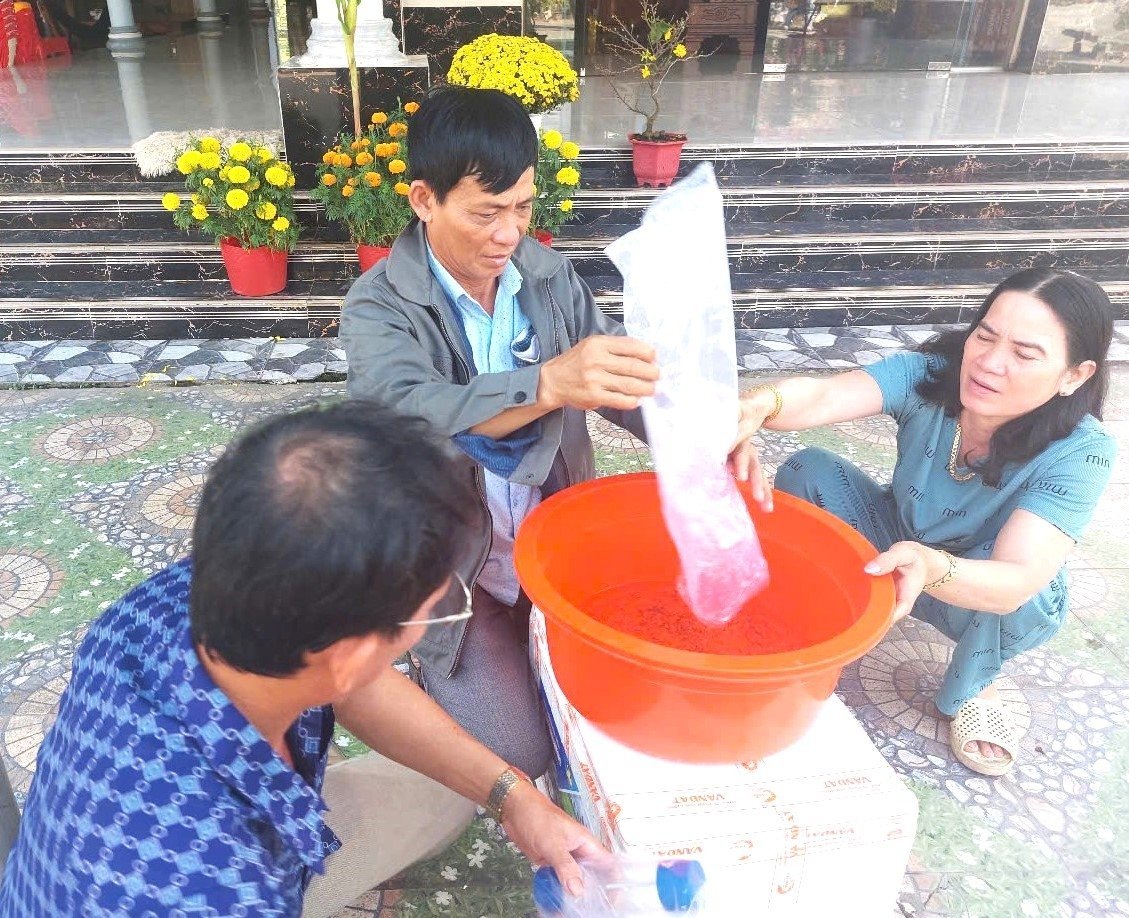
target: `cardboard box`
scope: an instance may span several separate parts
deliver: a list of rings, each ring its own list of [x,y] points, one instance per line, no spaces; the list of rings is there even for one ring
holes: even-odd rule
[[[791,747],[760,762],[725,765],[688,765],[654,758],[626,748],[580,716],[561,693],[551,668],[541,612],[533,611],[530,650],[554,736],[559,793],[572,804],[568,809],[612,850],[631,859],[693,858],[701,861],[707,872],[711,906],[706,915],[845,915],[870,918],[892,914],[915,835],[917,800],[873,745],[868,735],[838,698],[831,697],[808,733]]]

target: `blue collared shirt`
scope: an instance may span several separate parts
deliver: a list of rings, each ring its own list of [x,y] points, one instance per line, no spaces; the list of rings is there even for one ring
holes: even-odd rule
[[[200,663],[191,639],[188,615],[191,562],[186,559],[149,578],[108,609],[93,625],[76,654],[71,682],[62,697],[57,719],[41,747],[18,838],[0,885],[0,916],[120,916],[162,918],[177,916],[298,916],[311,871],[322,872],[324,859],[341,844],[322,819],[325,806],[320,794],[334,721],[331,707],[306,710],[286,734],[296,770],[289,767],[211,679]]]
[[[531,324],[518,303],[517,296],[522,284],[521,275],[511,261],[507,263],[500,278],[492,316],[470,296],[441,264],[428,246],[429,267],[456,311],[471,351],[475,371],[479,373],[512,372],[520,366],[515,350],[524,351],[521,344],[530,343],[536,347]],[[492,518],[493,534],[491,552],[476,583],[504,604],[513,605],[517,600],[520,590],[513,564],[514,539],[521,522],[540,503],[541,493],[539,488],[509,482],[506,478],[484,469],[488,510]],[[538,362],[540,354],[530,352],[528,360]]]

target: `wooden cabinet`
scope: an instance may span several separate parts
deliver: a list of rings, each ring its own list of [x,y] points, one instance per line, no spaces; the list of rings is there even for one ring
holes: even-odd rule
[[[751,52],[755,49],[756,27],[758,0],[689,0],[688,21],[686,44],[691,52],[699,51],[703,39],[713,36],[724,36],[736,38],[741,53]]]

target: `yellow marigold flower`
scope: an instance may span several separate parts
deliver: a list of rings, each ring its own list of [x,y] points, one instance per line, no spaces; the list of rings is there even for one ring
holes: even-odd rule
[[[388,154],[389,156],[393,156],[399,154],[401,147],[400,143],[396,142],[390,142],[387,144]]]
[[[193,218],[199,221],[203,221],[207,218],[209,213],[206,207],[202,204],[197,204],[191,208],[191,214]]]
[[[560,146],[560,153],[563,158],[567,160],[576,160],[580,154],[580,148],[575,142],[567,141]]]
[[[337,179],[335,175],[331,173],[327,173],[321,180],[323,185],[327,187],[332,187],[337,183]]]
[[[395,192],[403,196],[407,196],[410,191],[410,185],[404,182],[397,182],[394,187]]]
[[[347,168],[352,166],[353,162],[352,157],[345,153],[338,155],[335,164],[339,167]]]
[[[229,181],[235,184],[242,184],[248,182],[251,177],[250,171],[245,167],[241,165],[236,165],[230,169],[228,175]]]
[[[388,120],[388,116],[383,112],[375,112],[371,117],[371,123],[375,125],[384,125]]]
[[[571,186],[578,184],[580,178],[580,174],[578,170],[570,166],[566,166],[559,170],[556,175],[556,180],[561,184]]]
[[[673,36],[673,29],[668,29],[663,36],[663,41],[670,41]]]
[[[251,158],[253,151],[249,144],[240,141],[232,144],[228,150],[229,156],[233,159],[239,162],[246,162]]]
[[[391,174],[398,175],[406,171],[406,163],[400,159],[394,159],[388,162],[388,169]]]
[[[336,154],[332,151],[327,151],[323,154],[322,161],[325,164],[330,165],[334,162],[336,158]]]
[[[680,59],[684,58],[687,54],[687,49],[685,45],[680,43],[674,47],[672,52],[675,57]]]
[[[373,164],[374,158],[372,154],[364,150],[363,150],[356,155],[356,164],[359,166],[365,166]]]
[[[219,154],[213,151],[208,151],[201,154],[199,164],[201,168],[208,170],[215,170],[220,167],[221,161]]]
[[[183,153],[177,158],[176,163],[177,169],[183,174],[188,175],[195,171],[200,165],[201,154],[195,150],[188,150]]]
[[[198,144],[199,150],[203,153],[219,153],[221,146],[219,140],[213,137],[207,136],[200,139]]]
[[[166,210],[171,212],[177,210],[181,203],[180,197],[176,193],[170,192],[163,195],[162,199],[162,205]]]
[[[355,192],[355,187],[351,185],[346,185],[341,189],[341,193],[343,197],[348,198],[352,196]]]
[[[209,177],[205,177],[202,181],[203,186],[208,187],[213,187],[215,183],[213,179]]]
[[[282,187],[286,186],[290,176],[288,172],[280,166],[276,165],[267,168],[264,176],[267,182],[276,187]]]
[[[561,146],[563,139],[561,133],[555,130],[549,130],[544,133],[542,137],[542,141],[545,147],[551,150],[556,150]]]
[[[572,200],[564,200],[559,204],[559,208],[561,211],[566,213],[571,212],[573,208],[573,204]]]
[[[420,106],[418,102],[410,101],[403,106],[404,111],[410,115],[416,113],[419,109]]]
[[[651,69],[647,66],[643,66],[641,69],[641,75],[644,79],[648,79],[651,75]]]
[[[364,180],[369,187],[376,188],[380,186],[382,182],[382,178],[377,172],[369,171],[364,174]]]
[[[255,154],[259,161],[264,164],[270,162],[274,157],[271,151],[264,147],[260,147],[255,150]]]
[[[350,147],[354,152],[363,149],[363,144],[358,140],[354,140],[350,145]]]
[[[367,148],[372,145],[371,139],[367,137],[362,137],[358,142],[362,148]]]
[[[394,122],[388,126],[388,134],[392,137],[401,137],[406,136],[408,129],[406,124],[402,122]]]
[[[289,174],[287,181],[287,187],[294,187],[296,180],[294,174]]]
[[[264,201],[257,205],[255,212],[256,217],[262,220],[269,221],[274,219],[277,215],[277,209],[276,205],[268,201]]]
[[[225,200],[228,206],[235,210],[240,210],[246,206],[249,202],[249,197],[246,191],[239,189],[231,189],[226,193]]]
[[[278,217],[272,224],[273,229],[278,232],[285,232],[290,226],[290,221],[284,217]]]

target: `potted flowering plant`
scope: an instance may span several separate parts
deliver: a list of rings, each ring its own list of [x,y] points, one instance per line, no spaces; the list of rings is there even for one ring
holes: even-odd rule
[[[449,83],[476,88],[500,90],[518,99],[530,114],[536,127],[540,128],[538,116],[579,98],[579,78],[567,60],[559,51],[533,37],[505,36],[492,33],[482,36],[459,48],[454,56],[447,77]]]
[[[328,218],[344,222],[357,251],[362,273],[388,255],[393,242],[411,220],[412,211],[407,197],[411,183],[407,163],[407,121],[420,106],[415,102],[408,102],[389,113],[377,112],[371,116],[368,129],[358,137],[344,132],[333,148],[325,153],[317,172],[317,183],[310,197],[324,205]]]
[[[278,160],[270,150],[238,140],[224,148],[216,138],[202,137],[189,146],[176,159],[177,168],[184,176],[188,199],[170,191],[162,197],[163,206],[173,214],[173,224],[185,231],[197,230],[217,239],[233,290],[242,296],[263,296],[279,292],[286,287],[287,256],[299,236],[293,197],[295,178],[289,165]]]
[[[570,141],[566,141],[558,131],[552,130],[541,133],[538,158],[535,172],[535,194],[529,232],[545,245],[551,246],[555,234],[563,224],[574,217],[572,197],[580,180],[580,172],[577,160],[580,154],[580,146]]]
[[[631,111],[645,118],[643,132],[628,135],[633,148],[633,165],[637,184],[661,187],[670,184],[677,172],[681,151],[687,139],[685,134],[657,130],[656,125],[661,109],[661,91],[664,80],[676,64],[701,55],[689,55],[684,42],[687,26],[687,17],[672,21],[660,18],[655,0],[643,0],[641,16],[642,29],[638,32],[615,15],[609,23],[602,23],[598,26],[605,34],[606,45],[617,59],[632,62],[623,70],[605,73],[617,98]],[[629,76],[641,78],[642,83],[632,96],[615,78]]]

